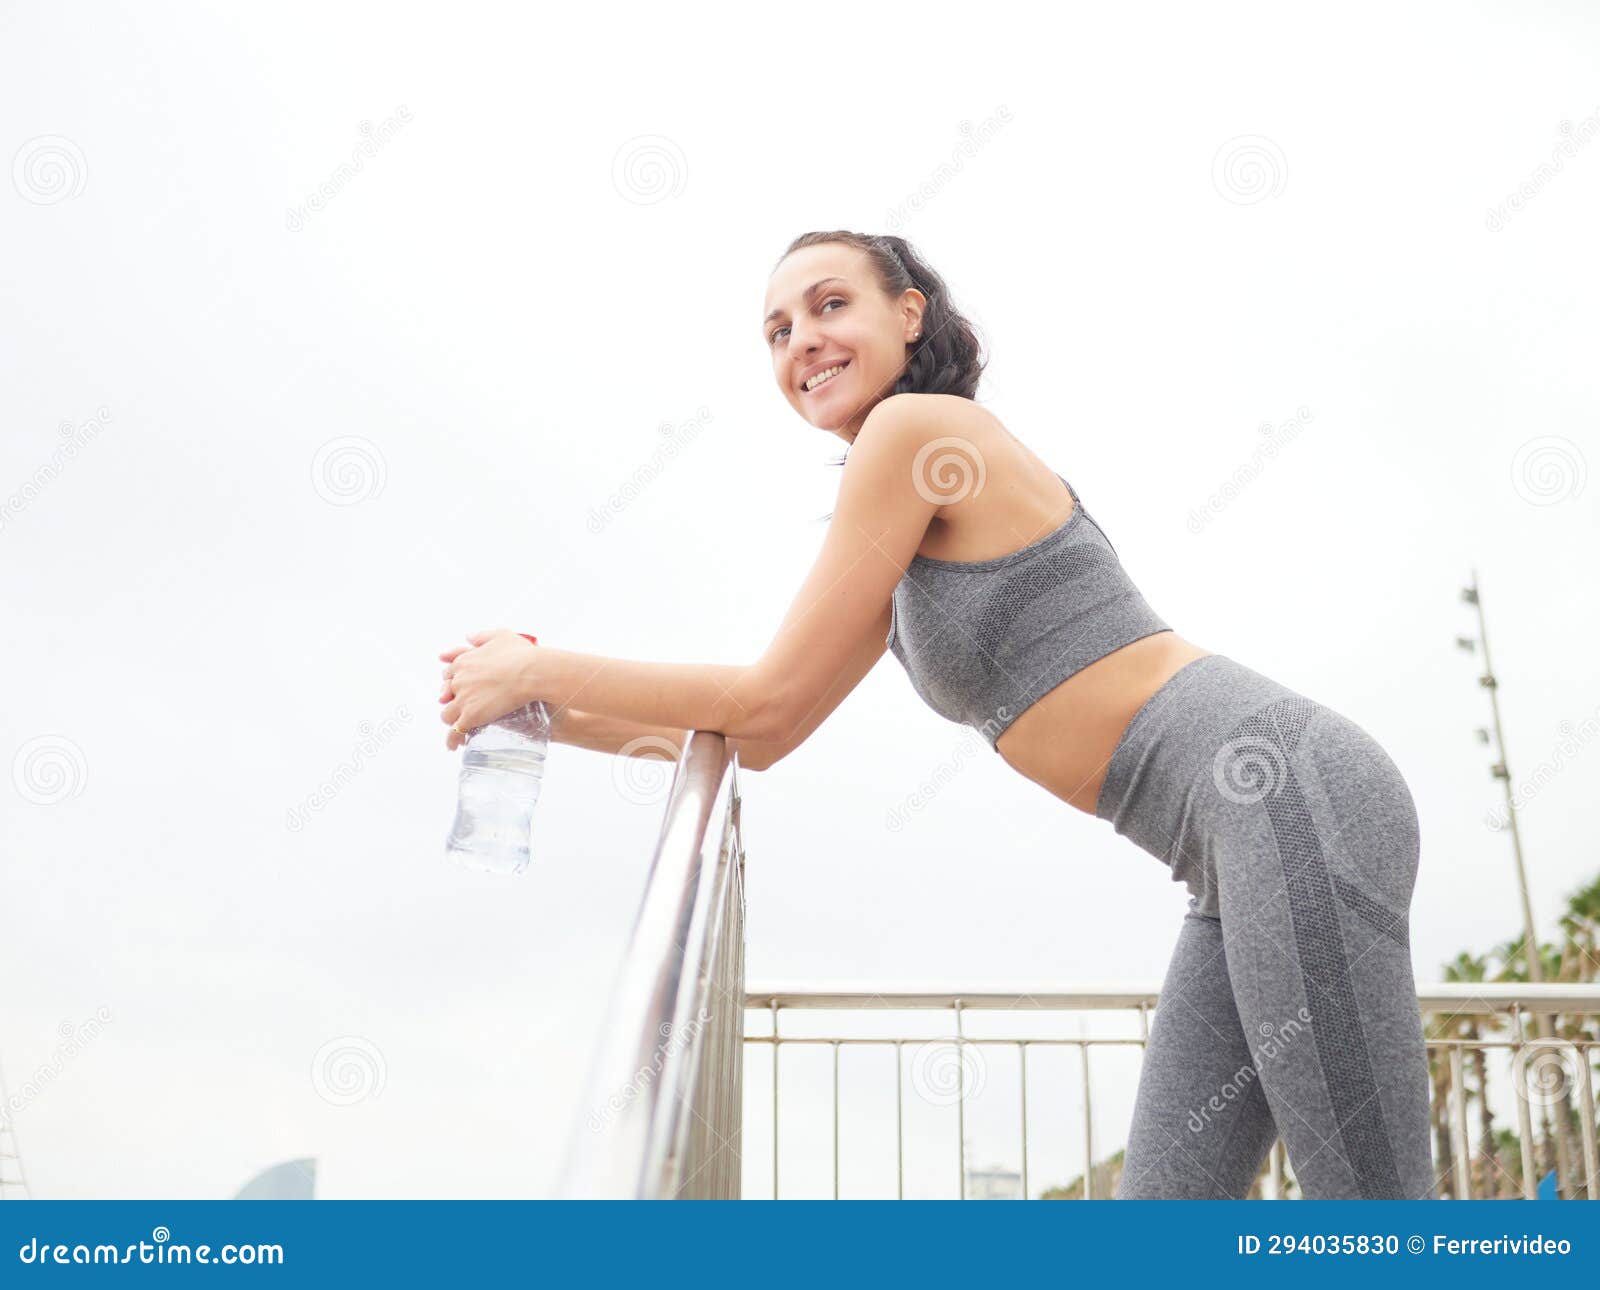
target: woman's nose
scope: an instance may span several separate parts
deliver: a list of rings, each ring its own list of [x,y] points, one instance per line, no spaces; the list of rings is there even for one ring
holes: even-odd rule
[[[798,362],[810,361],[819,352],[822,342],[820,337],[801,326],[791,327],[789,342],[789,350]]]

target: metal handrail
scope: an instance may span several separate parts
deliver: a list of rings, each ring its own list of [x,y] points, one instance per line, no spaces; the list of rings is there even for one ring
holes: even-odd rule
[[[763,981],[750,983],[746,991],[747,1008],[862,1009],[953,1009],[959,999],[962,1009],[1030,1010],[1123,1009],[1157,1005],[1160,987],[1147,982],[1086,984],[1054,982],[1032,983],[1004,982],[960,985],[948,982],[922,982],[875,985],[869,982],[806,982]],[[1483,1015],[1507,1012],[1516,1005],[1525,1013],[1600,1013],[1600,985],[1589,983],[1436,983],[1418,988],[1420,1011]]]
[[[603,1107],[574,1121],[554,1194],[562,1198],[738,1198],[740,1188],[739,1117],[742,1100],[744,969],[744,854],[740,831],[737,759],[720,733],[696,730],[686,742],[677,765],[635,925],[611,992],[605,1028],[585,1086]]]
[[[981,983],[962,987],[948,983],[752,982],[745,995],[747,1011],[769,1013],[769,1034],[747,1034],[745,1043],[772,1047],[772,1195],[778,1196],[778,1051],[782,1046],[831,1046],[833,1059],[833,1184],[836,1199],[839,1186],[839,1053],[841,1046],[893,1046],[896,1054],[896,1160],[899,1191],[903,1194],[901,1046],[954,1044],[959,1055],[977,1046],[1012,1045],[1020,1053],[1021,1196],[1028,1198],[1027,1057],[1029,1048],[1078,1047],[1084,1092],[1082,1179],[1085,1198],[1094,1198],[1095,1170],[1089,1049],[1146,1045],[1151,1011],[1159,1001],[1159,987],[1148,983]],[[1463,1068],[1464,1050],[1510,1049],[1515,1063],[1542,1062],[1541,1052],[1572,1053],[1579,1158],[1557,1162],[1558,1175],[1593,1200],[1600,1199],[1600,1149],[1596,1133],[1595,1090],[1588,1063],[1600,1052],[1600,1042],[1584,1038],[1556,1039],[1526,1035],[1522,1017],[1533,1013],[1600,1016],[1600,985],[1589,983],[1438,983],[1419,988],[1419,1010],[1426,1016],[1510,1016],[1514,1030],[1512,1038],[1428,1038],[1427,1049],[1446,1056],[1451,1077],[1447,1105],[1453,1157],[1452,1194],[1472,1198]],[[1139,1036],[1048,1038],[966,1035],[962,1023],[963,1012],[978,1011],[1138,1011]],[[919,1009],[954,1011],[954,1033],[941,1039],[924,1036],[790,1036],[779,1033],[782,1010],[875,1012]],[[1530,1096],[1518,1096],[1523,1196],[1533,1199],[1536,1181]],[[968,1175],[964,1143],[965,1057],[956,1058],[959,1195],[965,1196]],[[1272,1148],[1266,1187],[1274,1198],[1284,1195],[1282,1141]]]

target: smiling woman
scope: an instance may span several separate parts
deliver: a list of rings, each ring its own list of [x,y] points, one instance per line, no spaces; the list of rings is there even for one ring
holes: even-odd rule
[[[722,731],[751,769],[769,768],[806,740],[891,647],[919,695],[939,716],[980,730],[1007,764],[1077,809],[1099,816],[1188,885],[1192,898],[1160,997],[1183,1002],[1159,1010],[1141,1078],[1119,1196],[1242,1197],[1280,1133],[1306,1197],[1431,1196],[1427,1060],[1405,937],[1420,836],[1414,805],[1401,773],[1371,737],[1339,714],[1175,633],[1138,592],[1109,537],[1069,483],[973,399],[982,369],[976,338],[939,277],[900,239],[835,231],[796,238],[769,277],[761,324],[777,388],[804,421],[846,443],[836,508],[815,562],[761,658],[746,666],[645,663],[529,645],[505,630],[474,638],[441,695],[447,724],[479,725],[537,697],[552,707],[556,740],[636,755],[677,757],[688,730]],[[1314,1036],[1261,1065],[1251,1092],[1196,1131],[1183,1118],[1231,1072],[1250,1066],[1252,1038],[1309,1011]]]

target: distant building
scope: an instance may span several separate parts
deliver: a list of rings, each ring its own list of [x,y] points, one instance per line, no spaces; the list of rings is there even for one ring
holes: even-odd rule
[[[232,1199],[238,1200],[314,1200],[316,1158],[303,1158],[286,1161],[268,1168],[247,1182]]]
[[[969,1200],[1013,1200],[1021,1198],[1021,1176],[1019,1172],[995,1165],[987,1169],[968,1168],[965,1175],[965,1198]]]

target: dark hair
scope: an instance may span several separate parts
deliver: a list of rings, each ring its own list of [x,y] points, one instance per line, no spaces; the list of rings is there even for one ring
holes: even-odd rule
[[[973,400],[987,360],[980,356],[980,343],[970,322],[954,307],[949,289],[938,273],[922,259],[905,239],[888,235],[871,235],[842,230],[808,232],[793,239],[778,262],[800,248],[834,242],[858,249],[868,255],[884,292],[892,298],[913,287],[927,297],[920,334],[891,393],[944,393]],[[849,449],[844,454],[831,464],[844,465]]]

